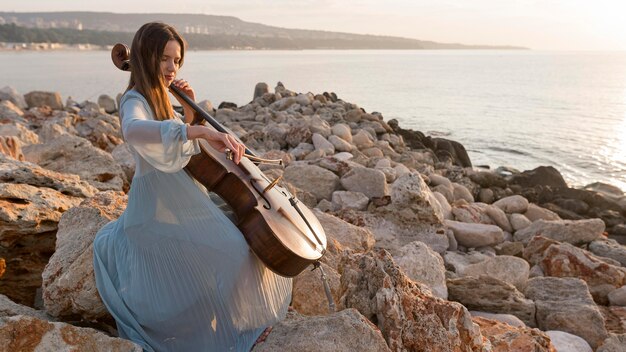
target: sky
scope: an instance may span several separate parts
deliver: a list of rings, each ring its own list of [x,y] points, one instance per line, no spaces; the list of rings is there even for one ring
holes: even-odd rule
[[[133,1],[125,0],[1,0],[0,11],[30,12],[53,11],[100,11],[124,13],[195,13],[234,16],[246,21],[281,27],[335,31],[364,34],[387,35],[449,43],[488,45],[514,45],[539,50],[626,50],[626,0],[392,0],[220,0],[178,0],[174,1],[152,0]]]

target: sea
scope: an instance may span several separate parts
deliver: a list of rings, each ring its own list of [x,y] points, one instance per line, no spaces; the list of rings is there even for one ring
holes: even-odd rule
[[[495,168],[503,166],[522,171],[545,165],[557,167],[571,187],[581,187],[594,182],[604,182],[626,190],[626,52],[577,52],[469,50],[306,50],[302,51],[188,51],[179,77],[187,79],[195,89],[197,100],[209,99],[216,107],[222,100],[244,105],[251,101],[256,83],[265,82],[273,89],[279,81],[292,91],[307,93],[335,92],[339,98],[358,105],[368,112],[381,112],[386,120],[397,119],[402,127],[421,131],[428,135],[456,140],[465,146],[474,165]],[[11,86],[23,94],[36,90],[59,91],[64,99],[97,101],[100,94],[116,95],[125,89],[129,76],[112,65],[109,51],[0,51],[0,87]]]

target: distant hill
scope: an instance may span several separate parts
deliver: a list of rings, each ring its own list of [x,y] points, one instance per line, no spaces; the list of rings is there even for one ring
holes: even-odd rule
[[[311,30],[289,29],[242,21],[236,17],[195,14],[123,14],[103,12],[34,12],[30,13],[8,12],[0,12],[0,25],[14,24],[18,27],[43,31],[54,37],[64,33],[61,37],[70,36],[75,39],[81,37],[85,38],[105,36],[104,32],[114,32],[115,37],[125,36],[121,33],[133,33],[144,23],[152,21],[162,21],[172,25],[184,34],[192,49],[242,48],[263,49],[526,49],[521,47],[505,46],[491,46],[442,43],[397,37],[353,34],[347,33]],[[101,38],[89,44],[102,44],[107,38]],[[88,35],[81,35],[73,32],[91,33]]]

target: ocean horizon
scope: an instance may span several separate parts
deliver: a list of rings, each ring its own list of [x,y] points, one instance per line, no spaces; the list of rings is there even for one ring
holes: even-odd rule
[[[305,93],[335,92],[339,98],[358,105],[369,112],[378,111],[388,120],[397,119],[402,127],[421,131],[428,135],[452,139],[464,145],[474,165],[504,166],[526,171],[542,165],[552,165],[561,172],[570,186],[579,187],[595,182],[604,182],[626,190],[626,52],[564,52],[501,50],[317,50],[289,51],[191,51],[187,55],[179,76],[190,81],[196,92],[197,100],[209,99],[216,107],[222,100],[244,105],[251,101],[255,83],[266,82],[272,89],[279,80],[290,90]],[[128,80],[128,73],[117,70],[110,61],[110,51],[0,51],[0,63],[4,69],[0,86],[10,86],[25,94],[33,90],[58,91],[64,100],[71,96],[76,101],[96,101],[100,94],[114,96],[124,90]]]

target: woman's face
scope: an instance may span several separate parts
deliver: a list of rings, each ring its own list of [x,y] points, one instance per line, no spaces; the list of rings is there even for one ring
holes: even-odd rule
[[[175,80],[177,71],[178,71],[181,58],[181,48],[179,43],[175,40],[169,40],[164,49],[163,56],[160,63],[160,71],[164,79],[166,87],[167,87]]]

